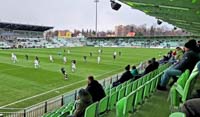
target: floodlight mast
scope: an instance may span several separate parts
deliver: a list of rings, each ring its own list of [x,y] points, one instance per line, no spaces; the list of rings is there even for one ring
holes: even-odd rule
[[[94,0],[94,1],[96,5],[96,12],[95,25],[95,32],[97,38],[98,36],[98,4],[99,0]]]

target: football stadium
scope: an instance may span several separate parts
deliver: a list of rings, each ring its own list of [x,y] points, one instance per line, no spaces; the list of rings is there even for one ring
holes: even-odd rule
[[[68,31],[57,31],[53,34],[54,26],[35,25],[35,24],[4,22],[0,20],[0,103],[0,117],[200,117],[200,73],[200,0],[194,0],[110,0],[110,8],[117,12],[124,5],[141,11],[147,15],[152,16],[156,18],[156,25],[161,25],[166,22],[173,26],[173,31],[165,35],[166,32],[154,32],[150,31],[150,35],[139,35],[133,31],[127,36],[115,36],[111,33],[107,36],[98,36],[97,29],[88,36],[83,36],[83,34],[77,33],[76,37]],[[96,0],[96,5],[100,1]],[[51,35],[59,35],[57,37]]]

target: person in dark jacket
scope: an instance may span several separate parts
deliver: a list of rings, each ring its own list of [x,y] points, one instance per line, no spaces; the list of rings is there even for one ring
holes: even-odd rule
[[[148,66],[146,67],[144,72],[143,75],[147,74],[154,70],[155,69],[153,63],[152,65],[152,60],[149,60],[148,62]]]
[[[88,79],[88,85],[86,89],[91,95],[92,97],[93,102],[99,101],[106,96],[106,95],[102,86],[96,79],[95,81],[93,76],[89,76]]]
[[[130,71],[130,65],[127,65],[125,68],[126,71],[124,72],[119,80],[120,83],[124,83],[124,82],[129,80],[129,79],[133,78],[133,77]]]
[[[185,52],[181,60],[176,64],[169,69],[165,71],[162,77],[161,78],[160,84],[158,85],[158,89],[161,90],[166,90],[166,87],[171,77],[175,76],[179,76],[187,69],[189,69],[191,72],[198,61],[199,60],[197,46],[196,47],[196,42],[195,40],[191,40],[189,41],[185,44]]]
[[[127,81],[132,78],[133,78],[133,74],[132,76],[130,69],[130,65],[127,65],[125,68],[126,71],[123,73],[119,80],[113,83],[113,87],[114,87],[120,84],[125,82],[126,81]]]
[[[80,89],[78,95],[78,100],[76,102],[76,108],[74,114],[67,117],[84,117],[85,109],[90,105],[93,103],[92,98],[88,91],[87,91],[84,89]]]
[[[159,65],[159,64],[156,60],[156,58],[152,58],[152,62],[153,70],[154,70],[158,69]]]

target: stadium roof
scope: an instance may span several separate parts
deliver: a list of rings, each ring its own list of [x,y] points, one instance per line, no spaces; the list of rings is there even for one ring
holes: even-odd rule
[[[175,25],[175,26],[193,33],[197,33],[200,34],[200,0],[118,0],[120,1],[132,7],[132,8],[140,10],[149,15],[154,16],[158,19],[160,19],[169,23]]]
[[[12,23],[0,22],[0,28],[6,29],[17,30],[33,31],[43,32],[50,29],[53,29],[53,27],[45,26],[31,25],[26,24],[22,24]]]

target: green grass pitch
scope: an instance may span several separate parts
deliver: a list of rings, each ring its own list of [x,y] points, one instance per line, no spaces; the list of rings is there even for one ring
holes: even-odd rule
[[[22,108],[35,104],[53,97],[86,85],[87,83],[86,79],[88,75],[94,75],[96,79],[102,79],[123,71],[124,66],[128,64],[132,65],[137,64],[143,61],[153,57],[159,57],[159,54],[164,54],[169,50],[165,49],[148,49],[124,48],[103,48],[103,52],[101,56],[101,63],[97,64],[98,48],[90,47],[78,47],[74,48],[70,48],[71,53],[67,55],[67,50],[70,49],[65,47],[66,53],[64,53],[64,48],[54,49],[24,49],[4,50],[0,50],[0,107],[5,105],[43,93],[60,87],[66,86],[66,87],[43,95],[38,97],[33,98],[7,107],[18,107]],[[35,56],[39,56],[41,64],[41,68],[36,70],[33,63]],[[60,71],[60,67],[65,67],[69,75],[69,79],[65,81]],[[77,62],[77,71],[74,73],[71,72],[71,62],[74,58]],[[112,57],[114,51],[122,51],[122,56],[118,56],[115,62]],[[14,64],[11,60],[11,54],[12,52],[16,54],[18,59],[18,62]],[[62,60],[64,54],[67,56],[68,61],[66,65],[64,65]],[[52,64],[49,60],[49,54],[53,55],[55,61]],[[25,54],[29,54],[29,59],[27,62],[25,59]],[[83,60],[83,56],[87,56],[87,61],[86,64]],[[88,54],[93,51],[93,55],[91,58]],[[58,55],[58,52],[62,52],[61,56]]]

